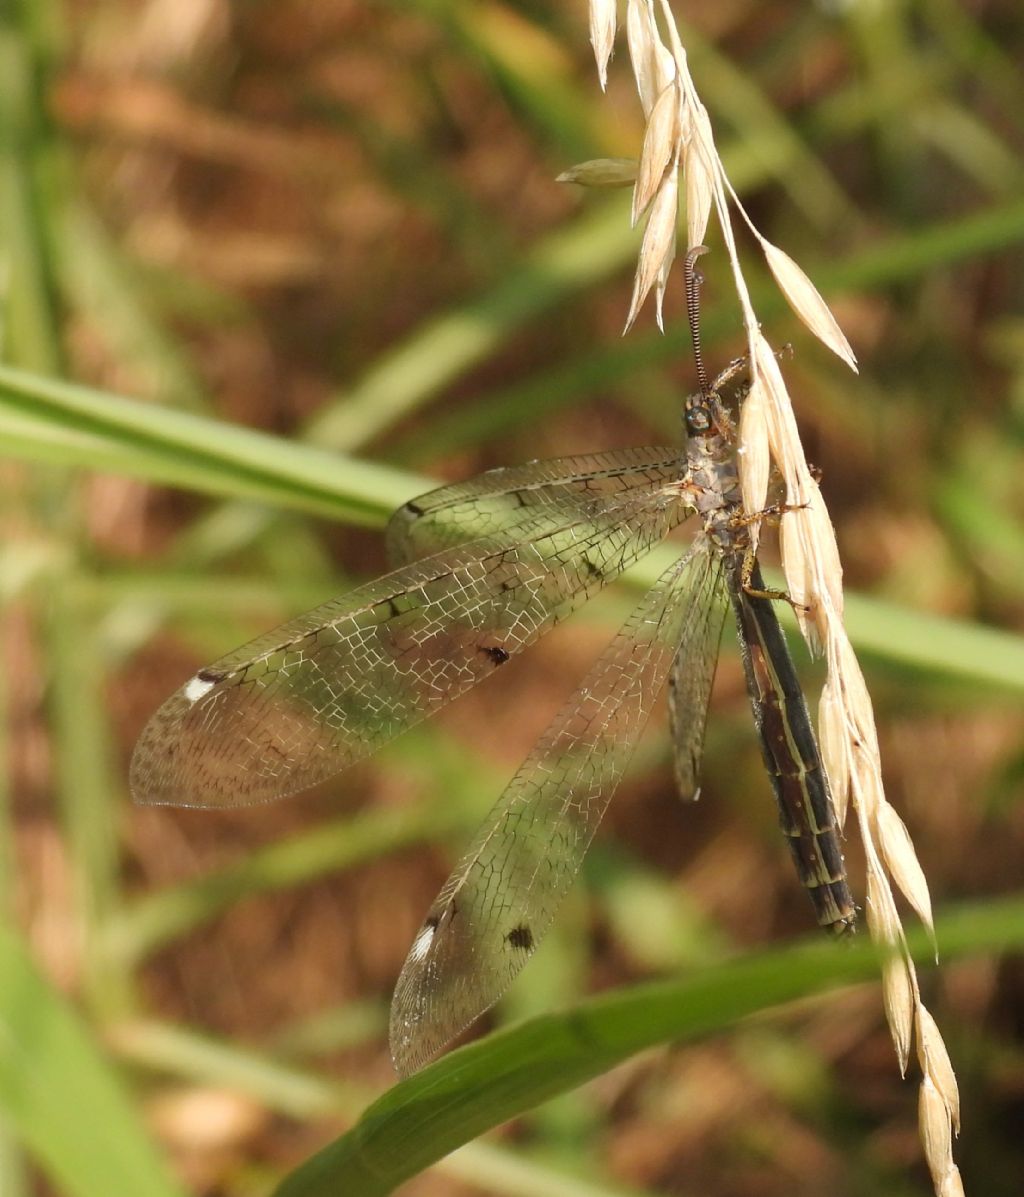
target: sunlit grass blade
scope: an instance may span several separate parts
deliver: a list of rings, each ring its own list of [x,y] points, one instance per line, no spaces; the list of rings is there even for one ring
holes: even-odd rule
[[[9,723],[8,678],[0,675],[0,928],[10,924],[15,910],[15,840],[12,795],[9,781],[11,774]],[[16,1137],[6,1118],[0,1114],[0,1193],[7,1197],[27,1197],[29,1190],[24,1157]],[[9,615],[10,608],[5,605],[3,615]]]
[[[851,640],[865,653],[888,661],[935,673],[956,680],[1018,694],[1024,693],[1024,637],[996,628],[921,611],[848,592],[845,613]]]
[[[1011,632],[902,606],[868,596],[847,592],[845,613],[850,637],[858,649],[894,664],[914,668],[958,681],[998,688],[1008,694],[1024,693],[1024,638]],[[667,550],[660,547],[630,571],[626,579],[639,585],[650,585],[668,561]],[[786,604],[779,603],[779,615],[789,628],[796,626]],[[782,581],[776,572],[765,570],[770,586]]]
[[[120,790],[108,717],[103,705],[102,658],[98,651],[93,621],[85,614],[76,589],[74,573],[69,570],[62,574],[56,592],[46,607],[45,646],[52,673],[49,698],[54,753],[55,795],[73,883],[83,950],[83,987],[94,1012],[109,1015],[122,1012],[131,999],[132,982],[126,972],[96,952],[97,930],[120,903],[121,860],[117,810],[110,798]]]
[[[45,461],[120,472],[151,481],[222,496],[226,495],[372,525],[410,496],[409,476],[380,465],[357,461],[218,420],[142,402],[0,366],[0,429],[6,452]],[[424,489],[425,479],[414,480],[411,491]]]
[[[113,1194],[130,1194],[134,1197],[182,1197],[181,1191],[170,1179],[117,1076],[75,1014],[37,972],[22,944],[10,931],[0,928],[0,1112],[18,1132],[30,1152],[66,1197],[109,1197]]]
[[[382,1194],[466,1140],[532,1106],[601,1073],[637,1051],[667,1040],[691,1039],[711,1034],[760,1009],[874,976],[878,964],[870,945],[864,940],[845,952],[826,942],[803,943],[789,949],[739,958],[687,979],[608,994],[567,1013],[541,1017],[453,1053],[392,1090],[370,1108],[355,1129],[307,1163],[279,1188],[276,1197],[320,1197],[334,1186],[368,1195]],[[1024,901],[1019,896],[1011,901],[962,909],[940,921],[939,936],[946,956],[995,950],[1021,943],[1024,936]],[[924,936],[914,940],[923,958],[932,950]]]
[[[305,1163],[279,1186],[274,1197],[331,1197],[340,1192],[379,1197],[477,1135],[604,1072],[639,1051],[662,1043],[692,1040],[718,1032],[752,1014],[841,986],[875,978],[879,963],[871,943],[864,937],[844,948],[817,938],[783,949],[742,956],[683,979],[610,992],[570,1010],[534,1019],[455,1051],[395,1087],[372,1105],[353,1129]],[[1024,894],[1007,899],[957,908],[938,920],[936,929],[944,960],[1024,946]],[[917,932],[910,941],[921,962],[934,956],[931,939]]]
[[[36,49],[28,38],[15,34],[17,18],[5,10],[0,45],[0,70],[5,82],[0,99],[0,227],[2,231],[3,274],[0,283],[0,322],[3,359],[27,368],[54,372],[60,367],[61,353],[58,319],[50,282],[38,171],[46,150],[46,115],[37,101],[43,92],[36,74]]]

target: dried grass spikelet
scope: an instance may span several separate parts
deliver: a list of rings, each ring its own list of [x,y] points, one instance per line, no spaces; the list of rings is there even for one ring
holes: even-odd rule
[[[913,847],[909,833],[902,819],[893,807],[882,796],[875,814],[878,842],[882,850],[887,869],[901,891],[911,904],[923,924],[934,934],[934,927],[930,897],[926,879]]]
[[[684,162],[686,197],[687,241],[689,246],[701,245],[704,241],[715,191],[715,174],[714,170],[715,154],[713,137],[707,111],[701,103],[691,103],[686,110],[690,113],[692,130],[685,149]]]
[[[843,721],[842,706],[833,681],[830,677],[822,687],[818,708],[818,723],[819,745],[826,774],[829,778],[837,822],[841,829],[845,824],[850,791],[850,760],[848,739]]]
[[[919,1131],[937,1197],[963,1197],[964,1192],[961,1175],[952,1158],[952,1141],[947,1108],[940,1092],[930,1077],[926,1075],[920,1089],[919,1108]]]
[[[649,0],[628,0],[626,25],[627,39],[633,71],[644,116],[648,118],[658,97],[677,74],[675,59],[662,41],[654,16],[653,8]]]
[[[655,314],[656,322],[660,331],[664,332],[664,298],[676,252],[677,240],[674,236],[668,250],[662,259],[655,282]],[[676,201],[678,205],[678,194]]]
[[[959,1134],[960,1126],[960,1101],[955,1075],[939,1030],[931,1014],[925,1007],[921,1006],[918,1012],[918,1054],[920,1066],[924,1075],[928,1076],[942,1100],[954,1133]]]
[[[755,374],[752,380],[750,389],[740,409],[738,441],[738,455],[743,464],[740,480],[744,509],[754,512],[762,510],[766,504],[771,464],[767,422],[765,384],[763,378]],[[759,523],[754,523],[750,529],[753,536],[759,531]]]
[[[739,461],[744,507],[753,513],[764,508],[770,457],[782,474],[789,506],[779,531],[783,566],[803,633],[813,651],[823,650],[828,671],[819,706],[821,749],[841,825],[851,808],[864,844],[867,867],[866,922],[882,953],[882,995],[901,1071],[906,1071],[915,1039],[922,1075],[920,1128],[923,1147],[939,1197],[955,1197],[963,1191],[951,1153],[952,1138],[959,1125],[959,1100],[954,1075],[938,1029],[923,1004],[893,893],[894,882],[930,929],[931,908],[927,885],[905,825],[884,797],[877,735],[869,693],[843,624],[842,571],[833,529],[822,495],[808,468],[784,377],[774,353],[761,333],[746,284],[732,226],[732,211],[737,210],[760,244],[776,282],[795,313],[817,338],[855,370],[855,357],[831,310],[801,267],[757,230],[732,188],[717,151],[710,119],[694,85],[668,0],[627,0],[626,30],[631,62],[646,126],[634,193],[633,220],[647,213],[626,327],[630,327],[649,292],[654,288],[660,326],[662,299],[675,253],[681,170],[689,247],[703,244],[712,209],[717,214],[747,335],[752,386],[740,413]],[[592,29],[609,29],[609,4],[592,0]],[[610,52],[592,31],[600,72],[605,69]],[[581,174],[601,172],[584,163]]]
[[[790,306],[812,333],[849,365],[852,370],[857,371],[856,359],[846,337],[828,306],[803,270],[783,251],[759,235],[759,240],[773,275]]]
[[[641,246],[632,299],[625,326],[627,330],[633,323],[646,297],[661,274],[667,260],[670,264],[675,252],[676,230],[678,211],[678,171],[674,167],[667,172],[651,206]]]
[[[902,928],[891,890],[877,859],[872,852],[868,857],[866,917],[869,931],[874,941],[882,947],[882,987],[884,1004],[901,1071],[905,1074],[910,1056],[917,998],[916,972],[910,958],[897,950],[903,939]]]
[[[780,530],[782,557],[789,592],[803,633],[813,651],[818,652],[827,636],[822,600],[826,595],[831,608],[840,619],[842,612],[842,572],[833,530],[819,489],[806,463],[791,403],[778,360],[760,331],[753,334],[752,373],[754,384],[764,396],[764,415],[768,444],[786,485],[786,502],[792,509],[784,514]]]
[[[656,100],[647,123],[634,192],[631,218],[634,225],[653,199],[670,169],[674,170],[679,148],[680,122],[680,93],[674,81],[666,86]]]
[[[601,88],[605,91],[607,84],[607,68],[613,52],[615,35],[617,26],[617,0],[592,0],[589,7],[590,27],[590,38],[594,51]]]

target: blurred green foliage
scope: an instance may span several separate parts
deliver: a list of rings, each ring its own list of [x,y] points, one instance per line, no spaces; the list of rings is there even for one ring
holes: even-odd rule
[[[198,664],[382,567],[379,543],[364,530],[429,482],[534,457],[675,439],[690,368],[679,294],[670,295],[667,336],[641,325],[620,339],[637,242],[623,197],[583,195],[550,182],[571,161],[636,152],[642,130],[628,70],[620,61],[602,97],[588,56],[585,5],[418,0],[411,4],[12,0],[0,17],[0,192],[3,675],[0,684],[6,783],[0,795],[0,1193],[261,1195],[391,1082],[382,1035],[388,990],[445,866],[611,626],[621,599],[612,594],[536,662],[329,788],[281,808],[202,815],[129,809],[125,762],[146,715]],[[965,1123],[959,1154],[968,1192],[1010,1197],[1023,1188],[1024,975],[1007,949],[1024,941],[1013,903],[1024,845],[1021,618],[1024,613],[1024,155],[1024,18],[1013,0],[787,5],[734,0],[719,6],[676,5],[691,64],[734,183],[763,232],[800,262],[832,303],[861,360],[851,378],[790,317],[750,252],[754,301],[771,339],[797,345],[786,371],[843,549],[852,629],[873,686],[890,796],[909,822],[957,961],[926,979],[962,1085]],[[646,1055],[522,1118],[504,1147],[476,1144],[408,1192],[927,1194],[916,1138],[913,1086],[898,1081],[876,988],[862,985],[747,1023],[683,1052]],[[809,924],[775,831],[735,661],[724,651],[700,808],[680,811],[672,799],[663,732],[643,746],[578,895],[506,1006],[530,1014],[603,986],[687,971],[712,978],[729,952],[798,935]],[[731,356],[741,335],[721,253],[708,262],[706,352]],[[745,997],[754,1011],[779,1000],[768,986]],[[757,957],[791,971],[796,948]]]

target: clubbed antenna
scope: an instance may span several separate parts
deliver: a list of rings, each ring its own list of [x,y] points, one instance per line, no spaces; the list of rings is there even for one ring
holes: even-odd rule
[[[702,396],[707,399],[710,394],[710,385],[703,359],[700,338],[700,288],[704,278],[695,268],[696,259],[709,251],[706,246],[698,245],[688,250],[684,262],[684,277],[687,311],[692,340],[698,382]]]

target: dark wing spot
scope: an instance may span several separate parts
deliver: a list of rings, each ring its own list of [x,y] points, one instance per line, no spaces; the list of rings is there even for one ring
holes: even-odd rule
[[[600,567],[584,555],[582,559],[582,563],[589,577],[601,577],[603,573]]]
[[[214,684],[221,682],[229,675],[227,673],[207,668],[203,668],[196,675],[197,680]]]
[[[489,658],[495,666],[505,664],[510,658],[510,654],[503,648],[499,646],[481,646],[479,651]]]
[[[531,951],[534,945],[534,940],[533,933],[527,924],[520,924],[508,933],[505,937],[510,946],[516,949],[524,951]]]
[[[435,930],[439,925],[440,921],[440,917],[436,915],[431,915],[425,920],[424,929],[430,929]]]
[[[403,511],[415,516],[421,515],[424,509],[413,501],[404,504]]]

